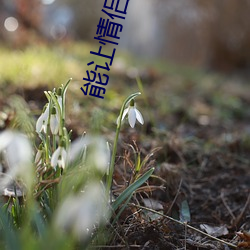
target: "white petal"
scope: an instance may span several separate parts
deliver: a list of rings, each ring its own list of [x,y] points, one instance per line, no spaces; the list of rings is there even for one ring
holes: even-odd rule
[[[122,121],[124,119],[130,108],[131,107],[129,107],[125,109],[122,116]]]
[[[36,132],[39,133],[41,132],[44,121],[44,113],[42,113],[40,117],[38,119],[36,123]]]
[[[29,162],[31,162],[32,156],[32,149],[29,141],[25,135],[14,133],[15,135],[13,138],[13,139],[8,146],[6,151],[6,155],[10,166],[8,167],[15,168],[26,164]]]
[[[45,134],[47,130],[47,126],[49,115],[49,106],[48,104],[45,110],[38,119],[36,125],[36,132],[39,133],[42,131],[44,131]]]
[[[128,114],[128,120],[131,127],[134,128],[136,120],[136,115],[135,108],[133,107],[131,107]]]
[[[14,135],[13,132],[7,130],[3,132],[0,135],[0,151],[1,151],[6,148],[13,138]]]
[[[49,114],[49,104],[48,104],[44,113],[44,119],[47,123],[48,122]]]
[[[62,96],[58,96],[57,99],[58,102],[61,110],[62,112]]]
[[[42,124],[41,131],[43,131],[46,135],[47,131],[47,122],[45,121],[43,121],[43,126]]]
[[[54,136],[55,135],[58,133],[59,129],[59,123],[58,116],[56,114],[52,114],[54,115],[51,115],[50,122],[50,126],[51,132]]]
[[[61,147],[59,146],[53,154],[51,160],[51,166],[55,168],[56,167],[58,163],[58,159],[61,153]]]
[[[140,111],[135,108],[136,118],[141,124],[144,124],[144,120],[141,113],[140,112]]]
[[[62,147],[61,154],[61,162],[60,167],[64,169],[66,164],[67,158],[67,153],[65,149],[63,148]]]
[[[0,188],[2,188],[18,177],[18,176],[23,178],[22,179],[27,187],[30,186],[31,182],[33,182],[32,159],[33,154],[31,145],[28,139],[25,135],[15,132],[7,131],[5,135],[8,140],[7,136],[8,137],[12,139],[8,141],[8,145],[6,147],[6,152],[4,156],[5,160],[6,161],[8,165],[8,169],[6,175],[4,175],[8,178],[1,179]],[[1,133],[0,139],[1,138],[3,138]]]
[[[85,136],[77,139],[72,143],[71,143],[68,154],[68,162],[71,163],[75,160],[86,150],[86,146],[89,142],[89,140],[88,136]]]
[[[65,149],[63,148],[62,147],[61,154],[62,157],[65,161],[66,163],[67,157],[67,153]]]
[[[62,232],[67,233],[72,233],[78,239],[84,240],[90,237],[92,232],[97,224],[101,222],[105,222],[109,214],[109,210],[107,204],[104,199],[104,193],[103,189],[99,183],[95,182],[89,184],[80,195],[71,195],[67,197],[59,207],[56,213],[54,222],[56,227]]]
[[[63,202],[59,208],[59,211],[57,211],[55,223],[58,228],[59,229],[63,231],[68,231],[66,230],[72,229],[72,224],[74,224],[78,213],[78,205],[77,200],[75,196],[68,196]]]
[[[93,152],[93,157],[91,154],[92,161],[94,158],[95,165],[99,171],[100,170],[102,172],[107,172],[107,168],[109,167],[110,157],[110,153],[107,147],[107,145],[106,141],[101,138],[97,138],[99,137],[95,138],[94,137],[93,144],[94,145]]]
[[[58,160],[58,164],[59,168],[60,168],[64,169],[65,167],[65,162],[63,158],[59,159]]]

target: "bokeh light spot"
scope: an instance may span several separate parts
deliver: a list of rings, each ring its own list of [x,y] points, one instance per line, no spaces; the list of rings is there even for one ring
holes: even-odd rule
[[[12,32],[16,31],[18,27],[18,20],[16,18],[12,17],[7,17],[9,18],[6,18],[4,22],[4,26],[7,31]]]
[[[55,0],[42,0],[41,2],[43,3],[41,4],[48,5],[52,4]]]

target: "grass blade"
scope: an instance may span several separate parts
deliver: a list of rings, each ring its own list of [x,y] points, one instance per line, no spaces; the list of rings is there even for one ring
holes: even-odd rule
[[[114,211],[121,205],[123,201],[127,199],[132,193],[144,183],[146,182],[153,172],[154,170],[154,168],[152,168],[149,170],[143,175],[139,178],[132,184],[121,193],[116,200],[112,203],[112,207]]]

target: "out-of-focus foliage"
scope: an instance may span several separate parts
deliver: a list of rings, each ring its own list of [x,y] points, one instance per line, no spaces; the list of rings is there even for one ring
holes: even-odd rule
[[[1,23],[0,30],[0,40],[2,40],[9,44],[16,46],[22,46],[38,40],[38,38],[42,36],[41,29],[42,18],[41,7],[41,1],[25,0],[11,0],[9,1],[0,1],[0,19]],[[12,20],[7,21],[11,16]]]
[[[127,21],[129,24],[129,28],[124,30],[131,34],[126,36],[128,46],[135,51],[139,51],[142,55],[155,51],[156,55],[162,57],[178,62],[206,66],[214,69],[225,70],[229,70],[246,68],[249,64],[250,60],[249,39],[250,41],[250,18],[249,14],[250,8],[250,3],[246,0],[239,1],[235,0],[223,0],[219,1],[215,0],[208,1],[196,0],[186,0],[182,1],[166,0],[148,1],[145,5],[143,0],[139,0],[131,2],[131,7],[128,11],[128,16]],[[143,27],[143,23],[149,20],[147,29]],[[143,44],[147,44],[142,52]],[[136,31],[133,27],[137,27]]]
[[[249,47],[250,35],[249,17],[250,5],[248,0],[223,0],[219,1],[215,0],[208,1],[192,0],[179,1],[171,0],[138,0],[129,2],[126,19],[122,21],[123,29],[119,43],[119,48],[125,48],[143,57],[159,57],[177,62],[204,66],[215,69],[227,71],[238,69],[245,69],[250,63],[250,51]],[[46,1],[14,1],[0,1],[1,10],[0,15],[0,22],[5,25],[0,26],[0,39],[15,47],[19,47],[31,43],[62,41],[71,39],[94,40],[100,17],[107,18],[102,11],[103,5],[103,0],[94,1],[88,0],[83,1],[75,0],[51,1],[51,4],[45,4]],[[5,24],[8,17],[15,17],[18,23],[18,28],[14,31],[8,31]]]
[[[12,50],[1,46],[0,49],[1,58],[0,65],[0,78],[1,84],[6,83],[14,83],[21,85],[45,84],[56,83],[56,81],[63,81],[65,78],[74,77],[74,79],[80,79],[83,77],[84,67],[86,67],[86,61],[90,50],[88,45],[80,45],[75,43],[73,49],[70,44],[60,48],[56,47],[51,48],[44,46],[31,46],[22,50]]]

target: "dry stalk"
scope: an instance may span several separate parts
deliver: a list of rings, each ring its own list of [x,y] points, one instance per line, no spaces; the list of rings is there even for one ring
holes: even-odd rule
[[[128,205],[136,207],[142,209],[144,209],[151,212],[159,215],[170,220],[179,224],[183,225],[183,226],[200,233],[212,239],[227,245],[233,248],[237,248],[237,246],[233,244],[220,239],[210,235],[198,229],[187,224],[187,222],[182,222],[172,218],[172,217],[165,215],[152,209],[139,205],[137,205],[133,203],[131,204],[132,203],[128,204]]]

